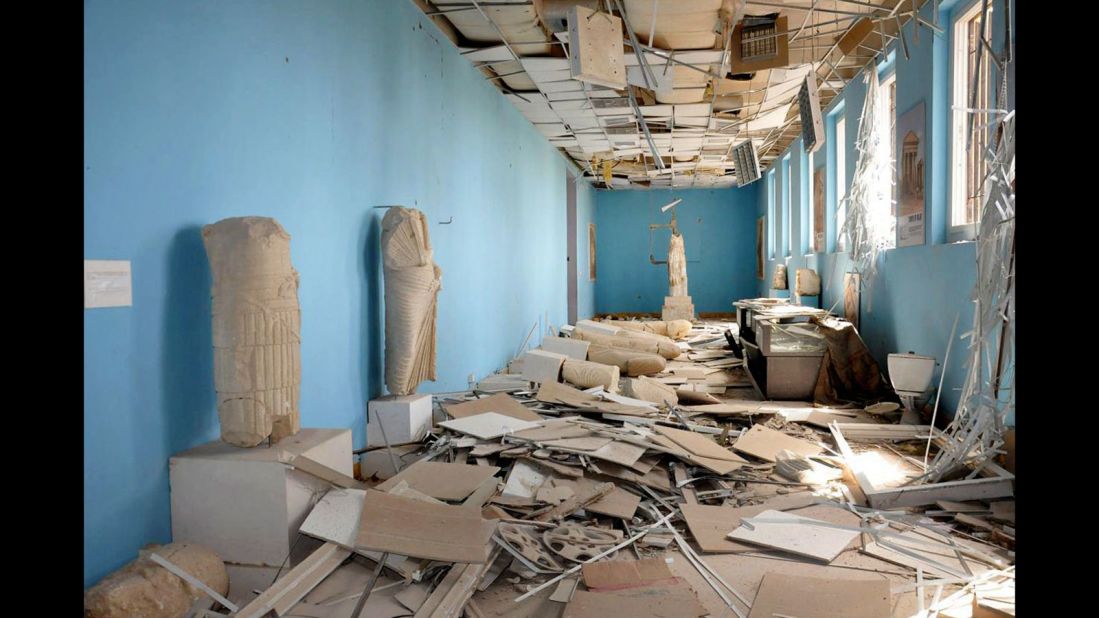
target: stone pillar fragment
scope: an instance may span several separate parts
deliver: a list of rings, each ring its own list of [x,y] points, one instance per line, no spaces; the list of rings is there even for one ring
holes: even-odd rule
[[[215,386],[222,441],[245,447],[256,446],[269,437],[274,442],[300,431],[300,311],[297,293],[299,278],[290,261],[290,236],[274,219],[262,217],[235,217],[205,226],[202,233],[212,275],[212,323]]]

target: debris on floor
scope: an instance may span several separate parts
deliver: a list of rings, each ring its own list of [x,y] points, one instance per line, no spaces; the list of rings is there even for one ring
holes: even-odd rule
[[[252,590],[233,613],[194,587],[175,592],[190,603],[207,598],[188,615],[378,617],[612,616],[794,616],[798,617],[1014,615],[1014,506],[1011,474],[985,464],[977,476],[924,485],[908,485],[924,473],[924,462],[942,447],[943,435],[927,426],[897,425],[856,405],[817,406],[805,401],[764,401],[727,341],[739,325],[721,322],[622,326],[614,321],[568,327],[549,345],[563,352],[527,353],[469,391],[434,395],[436,421],[422,442],[367,448],[361,459],[361,478],[352,481],[310,458],[305,472],[331,486],[317,496],[297,535],[320,544],[309,556],[285,567],[267,588]],[[597,362],[603,357],[624,375],[617,392],[605,385],[570,384],[566,361]]]

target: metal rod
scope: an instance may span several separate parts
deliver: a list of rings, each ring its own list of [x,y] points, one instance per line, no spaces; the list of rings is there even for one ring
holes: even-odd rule
[[[808,7],[794,7],[784,4],[767,2],[763,2],[756,0],[749,0],[747,4],[752,5],[773,7],[788,10],[808,10]],[[856,16],[863,17],[870,16],[865,12],[861,12],[846,11],[835,9],[825,9],[821,8],[816,10],[823,12],[835,14]],[[887,11],[884,7],[872,5],[875,10],[882,11]]]
[[[643,115],[640,110],[633,93],[632,89],[627,89],[631,106],[636,114],[638,124],[642,130],[647,141],[654,159],[654,164],[658,169],[662,170],[666,167],[658,150],[653,139]]]
[[[375,569],[362,594],[356,604],[351,615],[354,618],[367,618],[365,611],[365,606],[388,557],[389,552],[384,552],[381,556]]]
[[[580,570],[584,564],[590,563],[598,560],[638,540],[656,528],[661,526],[675,514],[674,510],[655,523],[641,529],[641,531],[615,546],[596,555],[582,563],[578,564],[555,577],[532,589],[515,599],[516,604],[551,585]]]
[[[613,0],[621,17],[632,46],[641,66],[644,79],[648,88],[656,90],[656,79],[641,50],[635,34],[624,8],[619,0]]]
[[[934,436],[934,427],[942,391],[943,381],[945,377],[947,365],[957,326],[960,316],[960,310],[956,315],[948,341],[948,345],[946,350],[937,393],[929,430],[928,440],[923,461],[924,469],[926,472],[929,451],[932,440]]]
[[[385,446],[394,469],[394,475],[400,472],[399,460],[394,455],[392,448],[386,434],[381,413],[377,417],[379,428],[381,432]]]
[[[975,72],[976,84],[971,84],[973,87],[970,96],[969,108],[977,108],[976,102],[980,83],[982,57],[983,59],[984,46],[978,46],[977,52]],[[985,35],[985,29],[988,0],[981,0],[981,12],[979,24],[979,37],[983,39]],[[966,120],[967,124],[966,129],[966,148],[968,149],[972,146],[973,118],[971,115],[967,115]]]

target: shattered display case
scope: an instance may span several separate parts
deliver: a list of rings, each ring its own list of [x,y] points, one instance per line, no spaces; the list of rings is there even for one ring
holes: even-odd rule
[[[733,303],[737,311],[737,321],[740,332],[740,337],[754,343],[757,339],[753,326],[755,314],[768,311],[777,306],[790,305],[789,299],[781,298],[757,298],[737,301]]]
[[[801,322],[783,323],[776,319],[761,319],[756,321],[756,342],[763,354],[769,356],[822,356],[825,348],[824,336],[820,334],[818,325],[808,322]]]
[[[825,350],[825,341],[817,326],[794,305],[787,305],[777,309],[788,317],[774,316],[774,308],[767,313],[755,312],[752,321],[753,339],[747,340],[742,336],[741,342],[745,348],[749,373],[762,395],[769,399],[804,400],[811,399]]]

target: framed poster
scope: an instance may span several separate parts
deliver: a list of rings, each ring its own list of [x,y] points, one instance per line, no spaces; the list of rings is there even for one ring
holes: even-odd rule
[[[756,256],[757,256],[757,279],[763,280],[765,276],[764,240],[765,221],[765,217],[760,217],[757,221]]]
[[[897,142],[896,164],[897,210],[897,243],[898,247],[921,245],[925,243],[925,180],[926,172],[925,107],[922,101],[897,120],[896,130]]]
[[[826,251],[825,244],[825,166],[821,166],[814,171],[813,180],[813,229],[814,233],[813,244],[813,251],[816,253],[823,253]]]
[[[859,325],[860,291],[860,274],[848,272],[844,276],[844,317],[858,329]]]
[[[594,223],[589,223],[588,229],[589,251],[589,280],[594,281],[596,280],[596,227]]]

